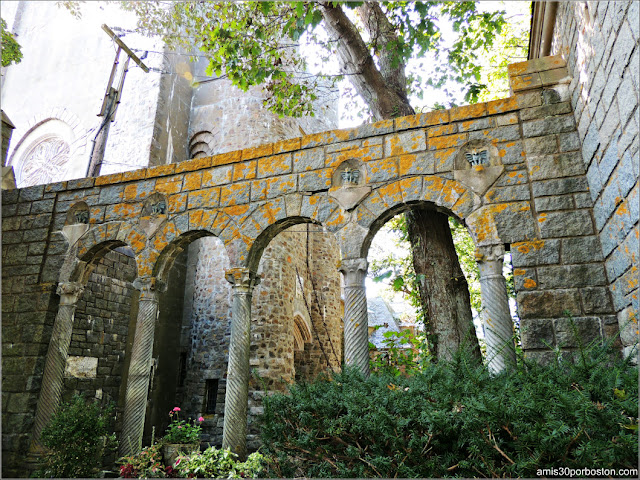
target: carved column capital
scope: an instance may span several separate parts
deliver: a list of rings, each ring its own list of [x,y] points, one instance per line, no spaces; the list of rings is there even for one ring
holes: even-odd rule
[[[475,258],[478,263],[492,261],[498,261],[502,262],[504,258],[505,252],[504,245],[500,244],[495,245],[489,245],[476,247],[475,252]]]
[[[232,284],[232,288],[249,292],[257,285],[259,284],[260,278],[253,272],[247,268],[240,267],[225,269],[225,277],[228,282]]]
[[[64,282],[58,284],[56,292],[61,297],[60,304],[63,305],[75,305],[81,296],[84,290],[84,285],[80,283],[76,282]]]
[[[133,287],[140,291],[140,300],[157,300],[157,295],[167,290],[167,285],[156,277],[145,277],[143,278],[136,278],[133,283]]]
[[[356,258],[352,259],[346,259],[342,260],[338,269],[343,274],[345,287],[363,287],[368,268],[368,263],[366,258]]]

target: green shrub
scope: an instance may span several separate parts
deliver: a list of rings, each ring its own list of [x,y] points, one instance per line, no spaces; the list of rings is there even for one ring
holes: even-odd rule
[[[411,376],[398,376],[388,372],[373,375],[367,380],[353,370],[315,381],[292,386],[288,395],[278,394],[265,398],[261,435],[271,475],[279,477],[447,477],[508,476],[535,477],[538,468],[564,467],[636,468],[638,459],[637,413],[638,409],[638,370],[626,361],[613,359],[610,351],[594,349],[579,356],[576,363],[559,360],[548,367],[524,361],[513,371],[493,376],[486,369],[458,355],[451,363],[441,362]]]
[[[201,453],[180,456],[173,467],[167,467],[167,469],[171,468],[173,476],[180,477],[215,478],[252,478],[260,476],[264,468],[264,463],[263,456],[257,452],[250,454],[245,462],[238,462],[238,456],[227,449],[219,450],[214,447],[210,447]]]
[[[45,455],[46,468],[36,473],[41,477],[56,478],[70,478],[95,477],[100,472],[104,455],[116,450],[117,444],[111,425],[113,418],[113,405],[101,406],[97,401],[87,401],[79,395],[75,395],[70,402],[61,404],[49,423],[43,430],[41,436],[42,444],[49,450]]]

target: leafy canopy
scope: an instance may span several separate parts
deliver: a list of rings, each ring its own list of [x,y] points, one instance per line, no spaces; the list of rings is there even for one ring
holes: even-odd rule
[[[7,67],[13,63],[18,64],[22,59],[22,53],[20,44],[16,41],[14,36],[7,28],[7,24],[4,19],[0,19],[1,45],[2,54],[1,55],[1,63],[2,67]]]
[[[161,35],[169,46],[195,54],[199,49],[209,60],[208,73],[226,77],[236,86],[245,91],[251,86],[264,84],[268,95],[265,106],[278,114],[298,117],[313,114],[313,103],[322,89],[333,85],[344,77],[330,61],[335,57],[340,42],[329,40],[321,27],[323,5],[318,2],[169,2],[156,0],[149,2],[122,2],[124,8],[138,14],[140,31],[150,35]],[[392,58],[392,66],[405,65],[412,59],[433,55],[428,68],[412,72],[407,78],[407,93],[419,92],[428,86],[442,88],[450,80],[466,85],[466,100],[473,103],[487,86],[479,83],[481,78],[477,55],[491,46],[505,23],[504,12],[480,12],[475,2],[382,2],[383,10],[394,30],[395,40],[381,43],[378,37],[366,35],[359,9],[363,2],[332,2],[343,8],[365,42],[378,67],[382,55]],[[450,21],[455,34],[452,41],[446,42],[442,32],[443,21]],[[309,73],[308,60],[320,61],[322,65],[316,74]],[[307,57],[299,54],[304,44]]]

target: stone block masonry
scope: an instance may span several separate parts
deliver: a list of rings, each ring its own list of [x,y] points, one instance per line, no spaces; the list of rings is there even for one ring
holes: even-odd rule
[[[639,67],[640,63],[639,3],[632,1],[613,2],[559,3],[552,50],[566,60],[571,80],[567,90],[581,146],[582,168],[585,172],[590,196],[584,200],[593,202],[594,227],[602,245],[607,281],[618,321],[625,353],[630,354],[638,341],[638,263],[639,241],[638,184],[640,157],[638,136],[640,124],[638,101],[640,93]]]
[[[269,249],[290,255],[292,266],[304,257],[300,242],[289,244],[287,229],[297,230],[311,224],[333,240],[312,247],[318,251],[305,283],[318,274],[351,265],[364,265],[371,239],[386,220],[418,203],[456,216],[468,229],[477,247],[498,250],[504,245],[511,247],[525,354],[544,360],[550,346],[571,352],[577,343],[576,330],[587,340],[615,336],[620,299],[610,295],[613,275],[630,271],[607,261],[616,249],[607,250],[591,198],[592,193],[567,88],[569,77],[561,56],[511,66],[513,96],[508,99],[379,122],[348,130],[334,130],[233,152],[135,171],[3,192],[3,353],[3,371],[15,383],[11,390],[3,388],[3,416],[20,415],[27,421],[37,405],[41,372],[57,307],[56,283],[74,282],[86,284],[94,264],[111,249],[128,246],[135,261],[136,285],[146,285],[149,305],[171,281],[171,267],[190,243],[204,236],[216,236],[225,249],[230,271],[243,281],[235,286],[242,295],[238,311],[247,312],[248,295],[253,292],[253,311],[264,323],[251,325],[254,343],[269,349],[249,360],[274,387],[275,375],[290,380],[313,364],[297,366],[294,340],[305,338],[302,331],[290,333],[294,326],[308,324],[310,331],[341,312],[335,277],[317,276],[315,291],[324,295],[298,323],[277,324],[301,298],[295,293],[292,272],[280,266],[260,267],[260,261],[269,262]],[[221,347],[228,328],[203,310],[202,322],[189,332],[195,355],[207,356],[209,331]],[[30,427],[26,422],[19,430],[3,433],[6,471],[17,472],[17,460],[30,442]],[[90,211],[87,231],[69,243],[62,233],[69,211],[83,200]],[[329,333],[309,352],[304,344],[298,359],[323,358],[338,334],[336,325],[327,323]],[[265,286],[270,284],[270,274],[286,277],[279,293],[253,284],[253,278],[264,273]],[[16,370],[8,357],[30,358],[31,370]],[[188,394],[194,409],[203,399],[202,389]],[[222,359],[218,352],[201,365],[204,370]],[[153,335],[154,327],[145,316],[145,335]],[[227,377],[224,387],[242,393]],[[616,208],[628,205],[633,189]],[[567,324],[567,310],[578,330]],[[333,264],[340,257],[343,266]]]

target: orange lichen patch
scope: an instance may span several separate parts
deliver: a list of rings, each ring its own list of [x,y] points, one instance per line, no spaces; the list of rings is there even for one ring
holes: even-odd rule
[[[273,144],[273,154],[283,153],[284,152],[288,152],[300,149],[301,140],[299,137],[293,139],[280,141]]]
[[[154,250],[159,252],[163,250],[168,243],[167,238],[174,238],[177,236],[177,232],[175,226],[173,222],[169,222],[165,224],[163,230],[155,235],[151,243]]]
[[[408,173],[413,166],[416,161],[417,157],[415,154],[407,154],[399,157],[398,158],[399,176],[403,176]]]
[[[524,275],[526,272],[526,270],[524,269],[517,268],[513,270],[513,275],[518,276]]]
[[[625,215],[629,214],[629,211],[626,205],[626,202],[624,201],[621,202],[620,205],[616,210],[615,214],[618,215]]]
[[[201,157],[185,161],[175,164],[176,168],[175,172],[179,173],[187,171],[193,171],[198,170],[203,168],[207,168],[211,166],[212,157]]]
[[[467,133],[460,134],[450,135],[432,138],[429,139],[429,150],[440,149],[444,149],[462,145],[463,143],[467,141],[468,135]]]
[[[537,284],[534,280],[529,278],[525,278],[523,284],[524,288],[528,289],[532,289],[536,287],[537,285]]]
[[[90,208],[90,223],[99,223],[103,221],[104,215],[104,209],[100,207],[92,207],[94,208]]]
[[[183,184],[182,191],[189,191],[196,190],[201,188],[202,180],[202,172],[194,172],[185,174]]]
[[[224,153],[216,155],[211,158],[211,163],[210,163],[212,167],[218,166],[225,165],[238,162],[241,158],[241,151],[234,151],[232,152]]]
[[[423,125],[422,122],[422,114],[418,114],[416,115],[412,115],[401,117],[395,118],[395,123],[396,129],[400,130],[418,127]]]
[[[450,109],[450,119],[453,123],[453,121],[461,120],[469,118],[475,118],[480,117],[486,115],[486,103],[478,103],[480,104],[469,105]]]
[[[257,165],[257,174],[259,178],[290,173],[292,169],[292,161],[291,154],[287,154],[277,155],[259,159]]]
[[[269,224],[273,224],[280,218],[279,215],[282,211],[282,207],[274,207],[271,203],[266,203],[261,210],[263,218],[268,221]]]
[[[404,201],[414,200],[418,198],[421,193],[422,187],[422,177],[413,177],[401,179],[398,183],[399,188],[402,194],[403,200]]]
[[[267,183],[267,191],[273,191],[272,188],[273,185],[279,185],[280,191],[283,192],[293,192],[296,188],[296,175],[289,175],[287,176],[278,177],[274,178],[266,179]]]
[[[124,241],[129,245],[136,254],[138,254],[145,248],[146,244],[146,237],[135,230],[132,229],[126,236]]]
[[[268,186],[266,180],[255,180],[251,182],[251,200],[253,201],[266,199],[267,191]]]
[[[330,219],[329,219],[325,222],[326,226],[331,227],[337,227],[344,224],[346,221],[344,214],[339,210],[336,210]]]
[[[518,105],[516,97],[510,97],[505,99],[494,100],[486,103],[487,113],[490,115],[502,113],[510,111],[518,110]]]
[[[338,141],[345,141],[349,140],[352,129],[345,129],[341,130],[334,130],[303,136],[300,140],[300,148],[304,148],[311,145],[315,146],[318,144],[325,144]]]
[[[450,149],[438,150],[434,153],[435,167],[436,171],[442,171],[444,170],[443,166],[445,166],[449,160],[452,160],[456,153],[458,149],[452,148]],[[451,166],[453,166],[453,162],[451,162]]]
[[[181,190],[183,179],[181,175],[179,176],[175,176],[164,178],[159,178],[156,182],[155,190],[160,193],[167,194],[174,194],[180,192]]]
[[[257,161],[255,160],[246,162],[238,163],[233,166],[232,181],[256,179],[256,171]]]
[[[334,168],[343,162],[348,159],[355,158],[365,162],[379,159],[383,157],[382,149],[382,145],[378,144],[379,145],[373,145],[362,147],[354,147],[327,155],[325,162],[325,167]]]
[[[259,146],[241,150],[241,160],[247,160],[262,157],[268,156],[273,154],[273,144],[269,144],[261,145]]]
[[[137,205],[129,204],[125,204],[121,203],[114,206],[113,209],[113,213],[119,217],[123,219],[133,218],[137,215],[138,211]]]
[[[127,185],[124,189],[124,201],[130,202],[138,200],[149,194],[149,185],[143,185],[148,182],[144,182],[142,183],[138,183]],[[140,191],[138,187],[142,187]]]
[[[532,241],[518,242],[512,244],[512,247],[516,249],[523,254],[527,254],[533,251],[537,251],[542,249],[545,244],[545,240],[536,240]]]
[[[389,180],[397,177],[397,171],[398,167],[396,158],[389,158],[369,163],[369,172],[372,177],[378,174],[382,174],[385,180]]]
[[[421,119],[422,125],[427,126],[441,124],[450,122],[450,114],[449,110],[437,110],[420,115]]]
[[[220,185],[232,182],[231,181],[232,175],[232,170],[230,167],[224,168],[215,168],[215,167],[204,171],[202,175],[202,185],[206,187]]]
[[[211,230],[216,231],[223,231],[229,223],[230,221],[230,217],[222,212],[220,212],[220,214],[216,216],[215,220],[211,223]]]
[[[544,223],[547,219],[547,214],[545,213],[539,213],[538,218],[538,222],[540,223]]]
[[[180,193],[182,194],[170,195],[168,196],[169,210],[170,213],[176,213],[184,211],[186,207],[187,201],[187,193]]]
[[[430,138],[444,135],[448,135],[457,132],[457,124],[449,124],[435,127],[427,128],[427,136]],[[465,122],[466,123],[472,123],[470,122]]]
[[[120,182],[122,178],[122,173],[116,173],[114,174],[106,175],[97,177],[94,184],[96,186],[111,184]]]
[[[124,172],[122,174],[121,181],[125,182],[126,181],[130,181],[144,179],[146,174],[146,169],[138,169],[140,170],[135,170]]]
[[[400,189],[400,182],[395,182],[379,188],[377,191],[380,197],[386,206],[390,207],[402,202],[402,193]]]
[[[494,215],[503,211],[509,207],[508,204],[499,204],[487,206],[473,213],[467,217],[467,223],[472,231],[475,233],[477,244],[485,244],[493,242],[499,242],[499,238],[497,232],[495,224]]]
[[[146,178],[150,178],[160,176],[169,175],[175,173],[176,164],[168,164],[166,165],[162,165],[154,167],[147,169],[146,174]]]
[[[227,186],[221,191],[220,202],[221,205],[230,206],[237,205],[240,201],[240,203],[244,203],[243,198],[249,189],[249,183],[241,183],[239,184],[231,184]]]
[[[220,187],[213,187],[215,188],[210,188],[192,192],[188,193],[188,200],[189,208],[200,207],[217,207],[220,196]]]
[[[459,184],[451,181],[445,180],[444,187],[442,191],[444,195],[443,194],[441,198],[441,202],[448,207],[452,207],[457,201],[467,190]]]
[[[320,197],[316,195],[310,196],[308,200],[310,205],[316,205],[320,199]]]
[[[514,77],[510,77],[510,86],[514,92],[524,90],[535,88],[542,86],[542,82],[539,73],[534,73],[532,74],[525,75]]]
[[[456,201],[454,205],[451,208],[452,211],[461,218],[465,218],[473,208],[475,203],[475,198],[473,194],[469,191],[465,191]]]
[[[444,186],[444,182],[442,178],[437,176],[431,176],[424,179],[423,188],[422,198],[427,201],[435,202],[439,198],[441,193]]]

